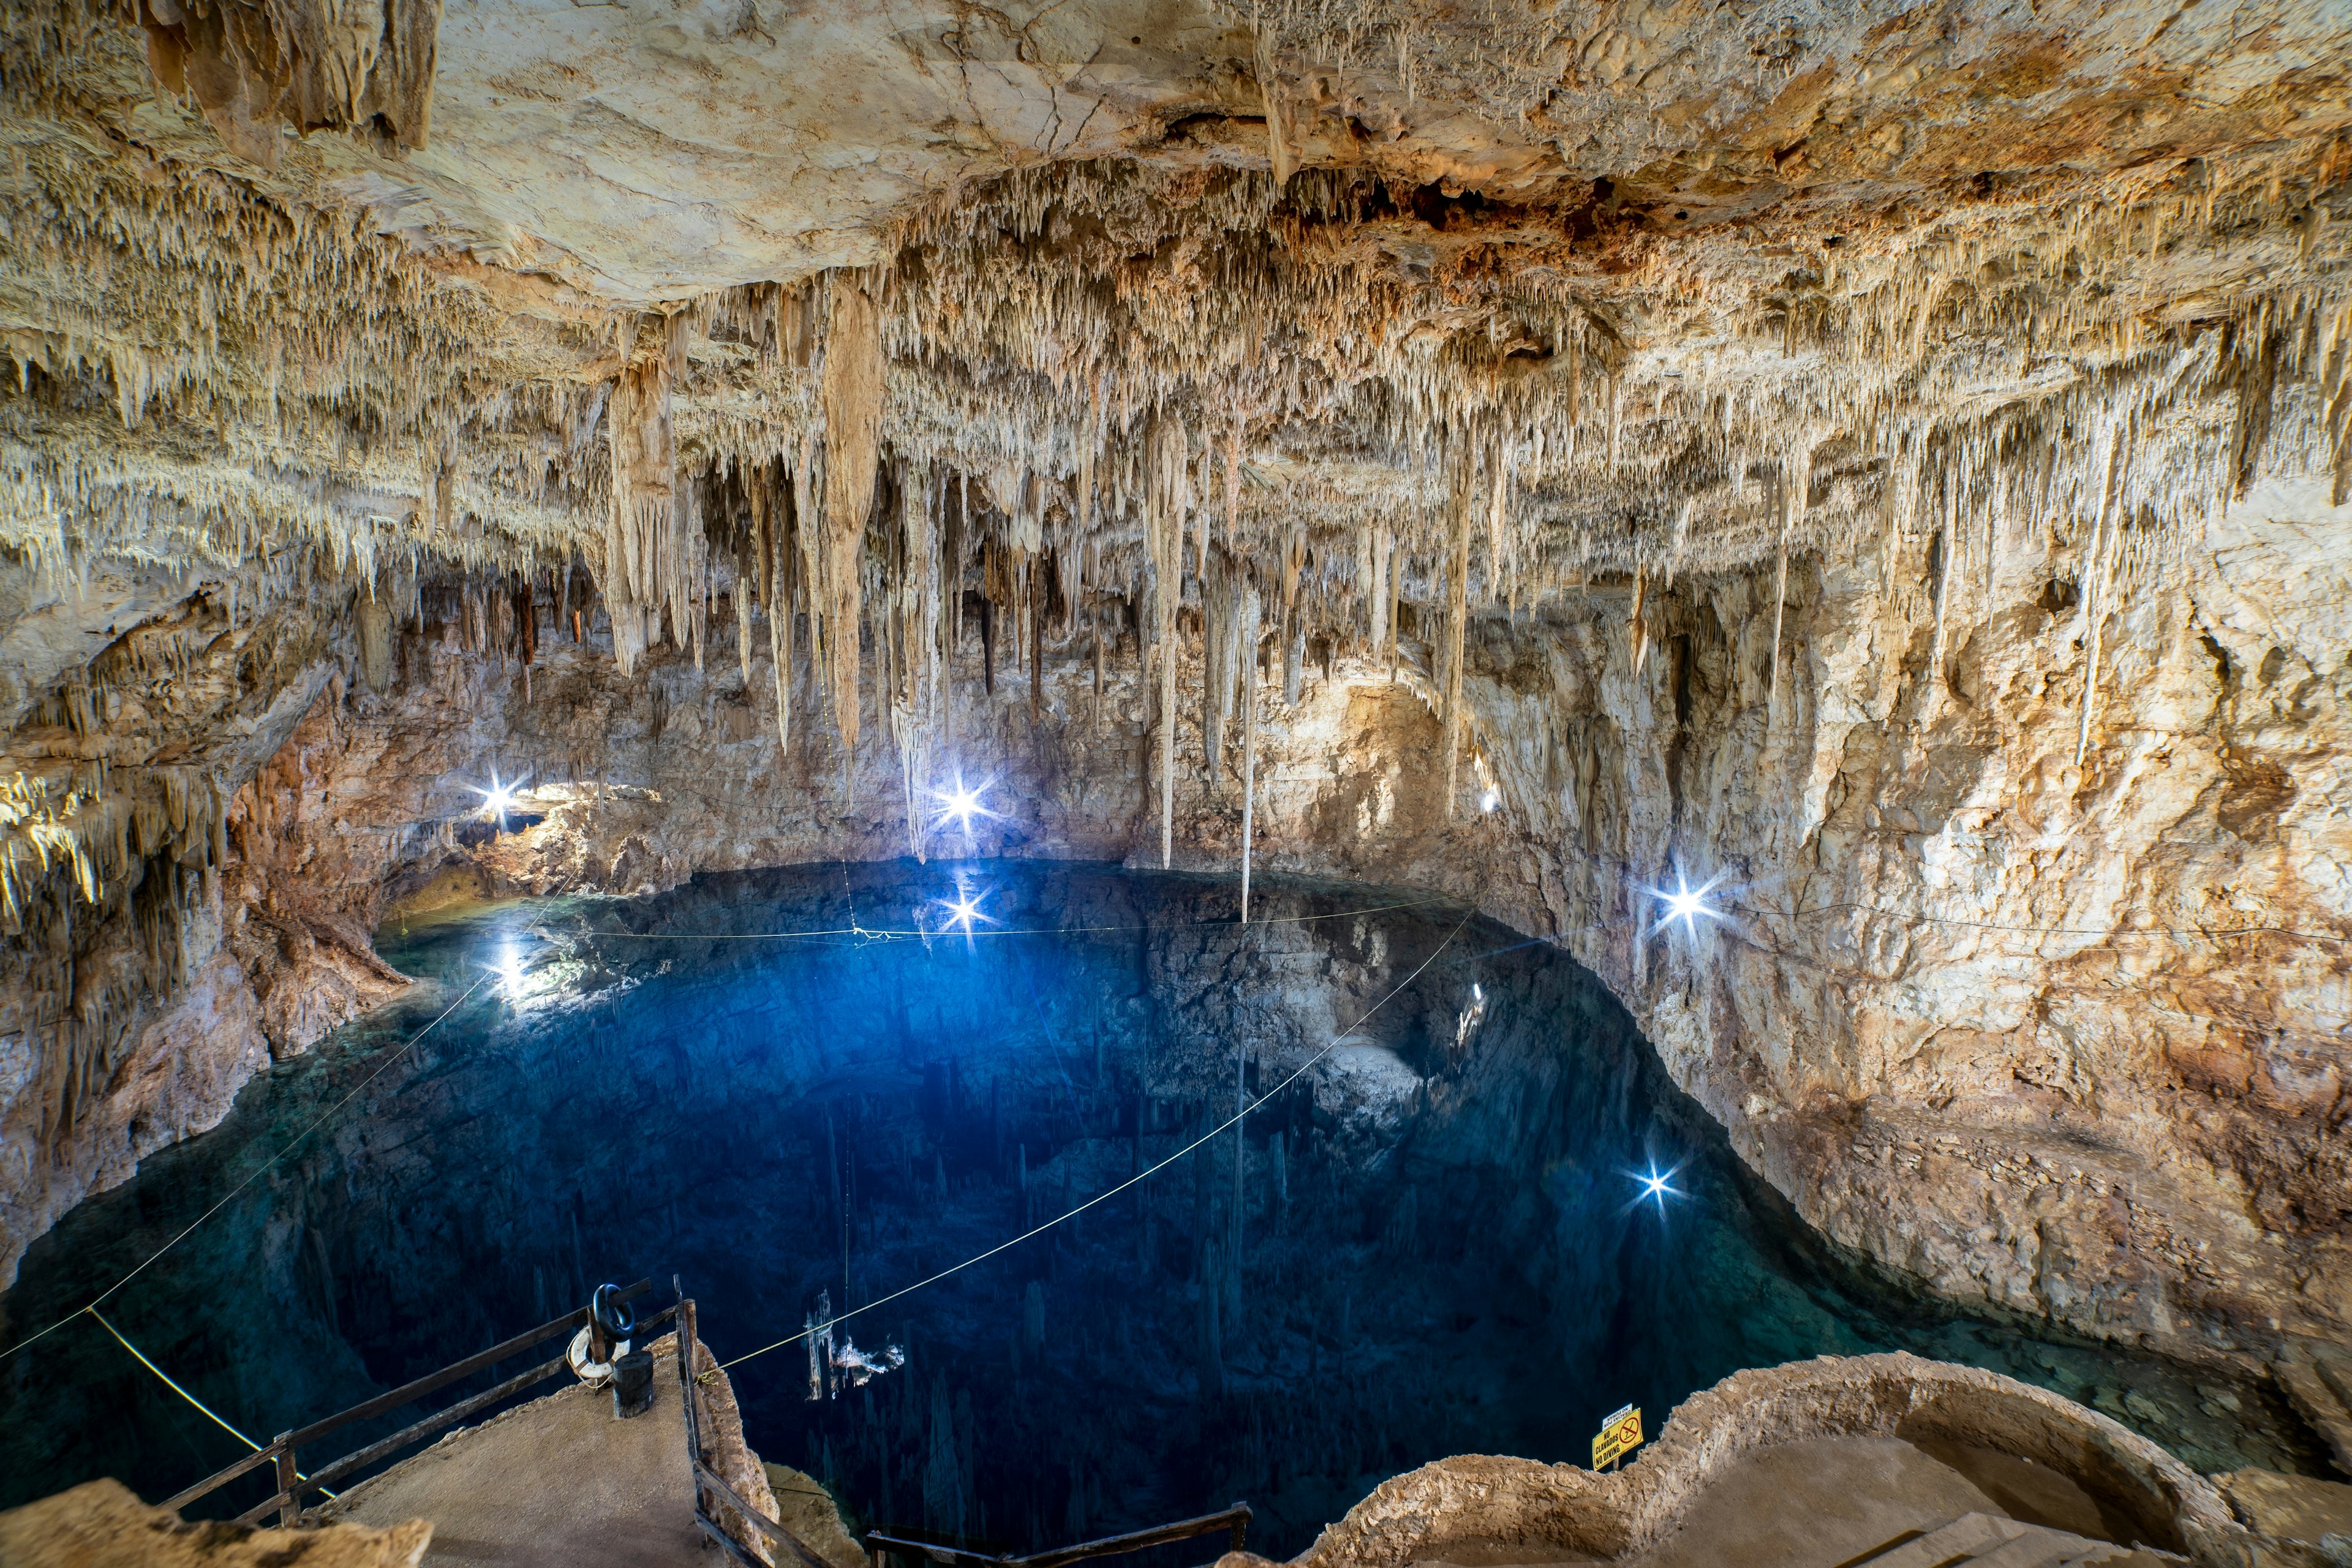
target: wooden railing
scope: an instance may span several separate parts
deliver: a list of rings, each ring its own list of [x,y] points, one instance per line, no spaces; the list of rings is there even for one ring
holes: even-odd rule
[[[805,1543],[751,1503],[707,1464],[695,1394],[697,1380],[694,1369],[698,1333],[695,1302],[682,1299],[678,1305],[677,1363],[688,1453],[693,1482],[696,1524],[741,1568],[767,1568],[767,1564],[719,1521],[709,1505],[714,1497],[769,1542],[804,1568],[835,1568]]]
[[[561,1354],[305,1475],[298,1469],[298,1451],[350,1425],[394,1411],[556,1337],[568,1337],[589,1321],[589,1309],[585,1307],[324,1419],[278,1436],[272,1443],[165,1500],[162,1507],[174,1511],[265,1465],[272,1467],[278,1491],[272,1497],[238,1516],[238,1523],[256,1523],[274,1510],[282,1524],[292,1525],[304,1510],[303,1498],[355,1476],[408,1447],[433,1438],[457,1423],[567,1369],[568,1360]],[[641,1342],[678,1310],[672,1306],[636,1326],[634,1337]],[[641,1280],[618,1292],[617,1300],[629,1302],[651,1290],[651,1280]]]
[[[698,1525],[740,1568],[768,1568],[748,1542],[740,1540],[713,1508],[714,1500],[764,1539],[783,1568],[835,1568],[804,1542],[750,1502],[708,1464],[701,1437],[694,1368],[698,1331],[695,1302],[685,1299],[678,1305],[677,1364],[690,1467],[695,1486],[695,1513]],[[1241,1551],[1252,1510],[1238,1503],[1218,1513],[1022,1557],[984,1555],[877,1532],[866,1537],[875,1568],[887,1568],[887,1559],[894,1552],[936,1562],[949,1568],[1057,1568],[1089,1558],[1116,1554],[1228,1530],[1233,1550]]]

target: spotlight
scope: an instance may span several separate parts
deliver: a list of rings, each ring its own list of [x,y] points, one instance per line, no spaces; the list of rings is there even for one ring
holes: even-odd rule
[[[1491,814],[1498,808],[1500,802],[1498,790],[1489,788],[1482,793],[1480,799],[1480,807],[1483,812]]]
[[[966,786],[960,771],[952,788],[931,792],[941,805],[935,820],[935,826],[952,822],[969,835],[975,816],[992,817],[997,815],[983,805],[982,796],[989,784],[986,781],[978,786]]]
[[[468,786],[484,797],[480,810],[484,817],[503,824],[504,820],[514,809],[516,797],[524,781],[519,780],[512,784],[502,783],[493,770],[491,785],[487,788]]]
[[[1674,1167],[1663,1173],[1658,1173],[1653,1162],[1646,1173],[1627,1173],[1641,1189],[1634,1201],[1656,1200],[1662,1216],[1664,1212],[1665,1200],[1669,1197],[1679,1198],[1685,1195],[1670,1184],[1680,1166]]]
[[[1711,879],[1697,889],[1690,888],[1684,874],[1677,869],[1675,889],[1653,889],[1648,891],[1665,905],[1666,911],[1654,929],[1660,931],[1678,920],[1684,922],[1686,933],[1692,932],[1698,920],[1718,920],[1725,918],[1708,903],[1707,895],[1720,878]]]

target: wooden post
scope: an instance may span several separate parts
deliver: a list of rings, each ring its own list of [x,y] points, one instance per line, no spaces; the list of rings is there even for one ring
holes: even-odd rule
[[[281,1528],[292,1527],[302,1510],[295,1490],[300,1483],[294,1449],[289,1445],[291,1432],[280,1434],[274,1444],[276,1484],[279,1492],[289,1499],[280,1510],[279,1523]]]

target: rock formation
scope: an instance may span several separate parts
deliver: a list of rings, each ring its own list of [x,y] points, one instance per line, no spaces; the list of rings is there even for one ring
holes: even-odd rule
[[[2325,5],[2206,12],[1965,0],[1935,10],[1576,4],[1539,13],[1381,3],[788,12],[745,0],[660,13],[624,6],[135,7],[29,0],[9,11],[0,283],[0,1253],[163,1143],[215,1121],[243,1078],[399,987],[366,940],[386,900],[455,866],[499,888],[636,890],[730,865],[962,850],[933,797],[959,770],[1018,806],[978,833],[987,850],[1236,868],[1245,814],[1259,863],[1452,888],[1592,966],[1756,1166],[1826,1232],[1943,1289],[2184,1354],[2257,1359],[2352,1333],[2342,859],[2352,474],[2352,25]],[[481,791],[521,780],[513,833],[483,817]],[[1713,912],[1662,921],[1685,879]]]
[[[413,1568],[417,1567],[432,1540],[433,1525],[418,1519],[381,1531],[346,1522],[303,1530],[262,1529],[217,1521],[184,1522],[168,1510],[145,1506],[117,1481],[97,1480],[0,1515],[0,1551],[22,1568],[90,1568],[109,1564],[142,1564],[155,1568]]]
[[[1450,1458],[1387,1480],[1296,1562],[1315,1568],[1378,1568],[1419,1561],[1457,1561],[1506,1552],[1526,1561],[1641,1561],[1740,1459],[1776,1446],[1841,1437],[1892,1435],[1916,1443],[1964,1445],[2030,1460],[2074,1481],[2100,1500],[2110,1539],[2127,1546],[2135,1541],[2213,1568],[2247,1562],[2253,1542],[2214,1485],[2117,1424],[2041,1390],[1995,1374],[1900,1354],[1821,1359],[1737,1374],[1687,1400],[1638,1460],[1615,1474],[1486,1456]],[[1240,1552],[1223,1559],[1223,1568],[1243,1568],[1256,1560]]]

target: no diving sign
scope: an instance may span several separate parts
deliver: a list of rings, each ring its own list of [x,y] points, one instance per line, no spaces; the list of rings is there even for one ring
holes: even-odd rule
[[[1616,1464],[1643,1442],[1641,1414],[1637,1407],[1629,1405],[1620,1409],[1606,1419],[1592,1446],[1592,1468],[1597,1470]]]

